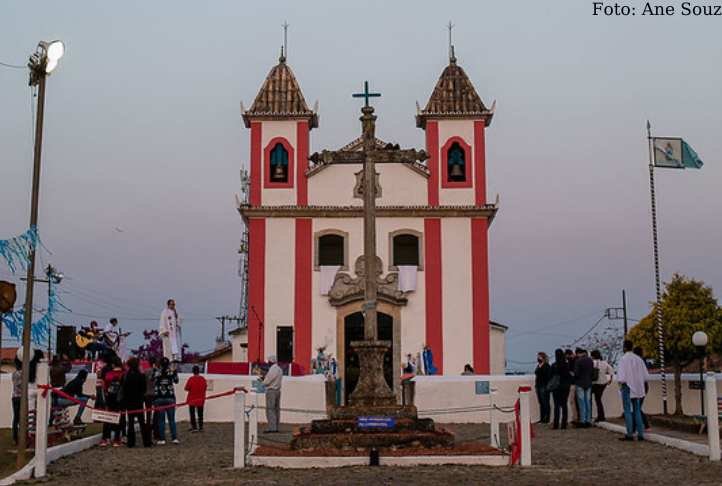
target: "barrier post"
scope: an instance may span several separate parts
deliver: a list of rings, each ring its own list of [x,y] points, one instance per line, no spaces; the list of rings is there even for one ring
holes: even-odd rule
[[[520,417],[521,439],[521,466],[531,466],[531,426],[530,403],[530,391],[526,389],[520,392]]]
[[[245,403],[246,393],[240,390],[236,390],[234,394],[234,457],[233,468],[243,468],[245,464]]]
[[[712,461],[720,461],[720,444],[719,417],[720,409],[718,403],[718,397],[715,373],[708,373],[705,380],[705,408],[707,412],[707,429],[709,449],[709,459]]]
[[[490,401],[490,447],[500,448],[499,433],[499,422],[497,421],[494,400],[494,396],[496,393],[497,389],[490,387],[489,393]]]
[[[251,407],[249,419],[249,454],[253,454],[258,446],[258,393],[252,391],[249,395]]]
[[[49,417],[49,404],[52,395],[50,391],[43,393],[45,390],[38,388],[36,407],[35,442],[35,465],[34,472],[35,478],[41,478],[46,476],[47,456],[48,427]],[[37,364],[37,381],[38,385],[49,385],[49,370],[47,360],[43,359]]]

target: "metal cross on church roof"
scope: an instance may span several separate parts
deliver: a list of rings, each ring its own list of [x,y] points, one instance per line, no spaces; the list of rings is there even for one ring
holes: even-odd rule
[[[369,107],[369,98],[372,97],[381,97],[381,93],[370,93],[369,90],[369,85],[368,81],[364,81],[364,92],[362,93],[351,94],[353,98],[365,98],[365,107]]]

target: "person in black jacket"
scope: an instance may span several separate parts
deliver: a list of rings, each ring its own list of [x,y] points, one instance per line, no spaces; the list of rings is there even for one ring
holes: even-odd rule
[[[133,357],[127,361],[128,369],[123,378],[122,383],[122,397],[124,410],[127,410],[127,447],[131,448],[135,446],[136,439],[135,432],[135,422],[137,419],[140,429],[144,447],[151,447],[151,441],[150,431],[146,425],[143,409],[146,390],[146,377],[139,369],[139,362],[137,358]]]
[[[550,365],[546,353],[540,351],[537,356],[537,366],[535,370],[535,387],[540,409],[540,423],[549,423],[551,414],[550,399],[550,391],[548,388],[548,384],[551,379],[552,374]]]
[[[558,348],[555,352],[555,361],[551,366],[552,377],[548,385],[551,390],[554,403],[553,428],[557,430],[560,426],[560,418],[561,420],[561,429],[567,429],[568,409],[567,405],[572,379],[569,368],[569,365],[562,350]]]
[[[86,395],[82,390],[87,379],[88,373],[86,369],[82,369],[78,371],[77,375],[62,388],[62,391],[80,401],[81,402],[74,418],[74,425],[83,425],[82,416],[88,400],[95,397],[91,395]],[[57,406],[63,408],[75,405],[76,403],[69,399],[59,396],[57,400]]]
[[[593,382],[594,362],[589,356],[586,350],[577,347],[576,352],[576,358],[574,366],[574,382],[577,400],[579,404],[579,427],[584,428],[591,427],[592,404],[591,399],[591,390]]]

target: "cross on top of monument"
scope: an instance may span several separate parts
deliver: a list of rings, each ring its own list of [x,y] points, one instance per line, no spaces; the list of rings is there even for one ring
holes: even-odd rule
[[[352,94],[352,97],[357,98],[365,98],[365,107],[369,107],[369,97],[381,97],[381,93],[369,93],[369,85],[368,81],[364,81],[364,93],[358,93]]]

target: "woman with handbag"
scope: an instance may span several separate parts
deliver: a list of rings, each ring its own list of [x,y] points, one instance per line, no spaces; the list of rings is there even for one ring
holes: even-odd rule
[[[593,350],[590,355],[594,361],[594,366],[595,372],[593,375],[592,393],[596,402],[597,410],[597,416],[594,422],[602,422],[606,420],[602,397],[606,386],[611,383],[614,371],[611,365],[603,359],[599,350]]]
[[[554,405],[553,424],[553,429],[566,429],[568,418],[568,408],[567,404],[572,380],[572,376],[570,372],[569,365],[562,350],[558,348],[555,352],[555,361],[551,366],[551,378],[546,388],[552,393]]]

